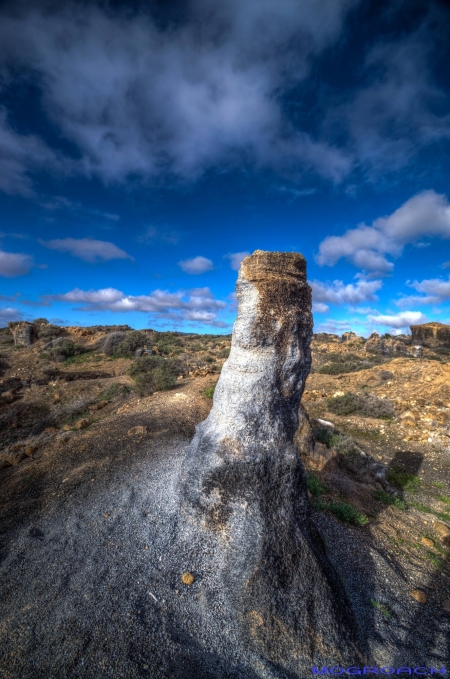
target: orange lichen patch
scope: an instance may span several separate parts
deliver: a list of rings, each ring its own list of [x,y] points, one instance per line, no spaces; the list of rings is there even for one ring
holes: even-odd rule
[[[181,578],[182,582],[187,585],[191,585],[194,583],[195,579],[194,575],[191,573],[187,571],[188,572],[184,572]]]

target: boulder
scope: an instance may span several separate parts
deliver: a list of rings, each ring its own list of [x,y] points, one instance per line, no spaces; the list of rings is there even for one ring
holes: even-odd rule
[[[13,321],[8,323],[8,327],[13,336],[15,346],[30,346],[37,338],[37,331],[35,326],[31,323],[24,321]]]
[[[306,281],[306,261],[301,254],[257,251],[242,261],[237,283],[238,315],[234,326],[230,355],[223,368],[215,389],[213,406],[206,420],[197,426],[195,436],[188,449],[179,485],[182,521],[172,548],[178,560],[200,574],[214,574],[214,583],[197,599],[187,603],[193,628],[200,629],[209,646],[219,649],[231,648],[245,665],[245,676],[261,676],[261,662],[275,668],[277,676],[306,676],[314,665],[355,661],[362,658],[357,647],[357,629],[350,604],[337,574],[327,556],[322,539],[313,522],[307,494],[306,477],[295,438],[301,443],[302,436],[298,434],[300,401],[311,365],[310,344],[312,330],[311,291]]]
[[[413,344],[418,344],[433,348],[443,345],[450,345],[450,325],[437,322],[431,322],[424,324],[410,326]]]

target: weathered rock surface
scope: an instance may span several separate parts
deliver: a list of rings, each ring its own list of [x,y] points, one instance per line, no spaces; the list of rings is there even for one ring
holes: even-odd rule
[[[410,327],[412,335],[412,340],[413,344],[422,344],[429,347],[436,347],[447,343],[450,347],[450,325],[448,325],[436,322],[431,322],[426,324],[416,325],[411,325]]]
[[[405,343],[395,338],[382,338],[374,331],[367,341],[364,346],[365,352],[387,356],[404,356],[409,353]]]
[[[16,322],[9,322],[8,327],[13,336],[15,346],[30,346],[37,337],[36,329],[34,325],[28,322],[24,321],[18,321]]]
[[[196,548],[194,565],[186,563],[195,573],[217,573],[216,592],[208,592],[208,605],[200,603],[191,609],[191,615],[200,617],[205,638],[221,647],[228,643],[248,666],[248,676],[303,677],[313,664],[342,661],[354,662],[358,656],[355,628],[349,603],[325,552],[323,542],[311,519],[306,487],[306,476],[294,438],[299,426],[299,405],[310,366],[310,341],[312,332],[311,293],[306,281],[306,262],[300,254],[257,251],[242,262],[236,288],[239,310],[234,328],[230,355],[223,368],[215,390],[213,407],[207,419],[199,425],[189,449],[180,483],[181,507],[186,523],[184,530],[203,539],[209,548]],[[275,674],[261,674],[263,666],[276,670]],[[213,606],[214,598],[220,601],[220,607]]]

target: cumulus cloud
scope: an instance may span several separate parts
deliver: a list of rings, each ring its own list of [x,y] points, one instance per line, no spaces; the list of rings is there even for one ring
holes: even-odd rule
[[[50,249],[64,253],[68,253],[85,261],[91,263],[96,263],[100,261],[108,261],[114,259],[128,259],[134,261],[134,258],[119,248],[111,242],[96,240],[89,238],[77,239],[69,238],[63,239],[56,239],[48,241],[38,240],[42,245]]]
[[[382,287],[382,282],[379,280],[368,281],[363,279],[358,280],[356,284],[350,284],[344,285],[343,281],[335,280],[332,284],[328,284],[317,281],[310,281],[310,285],[312,289],[312,296],[313,302],[317,311],[328,311],[327,303],[339,305],[346,304],[356,304],[367,301],[375,301],[379,299],[375,293]]]
[[[27,274],[34,265],[33,258],[27,254],[19,253],[11,253],[0,250],[0,276],[9,277],[14,277]]]
[[[327,321],[318,325],[318,326],[314,328],[316,334],[317,333],[323,332],[340,335],[344,332],[348,331],[352,329],[352,322],[349,320],[341,320],[327,319]]]
[[[348,10],[357,4],[357,0],[230,0],[223,4],[208,0],[193,0],[183,19],[168,30],[160,29],[147,10],[126,13],[107,11],[95,3],[11,3],[3,7],[0,25],[0,66],[10,79],[18,72],[35,73],[42,88],[42,103],[49,118],[83,155],[75,167],[88,176],[96,175],[106,182],[124,181],[129,176],[154,177],[164,173],[193,179],[212,166],[245,162],[273,167],[288,163],[308,168],[338,183],[350,169],[353,162],[333,144],[291,126],[281,104],[279,93],[304,79],[309,74],[311,59],[338,40]],[[52,163],[52,153],[35,139],[13,135],[11,126],[4,131],[5,140],[12,135],[17,161],[6,188],[11,191],[31,191],[26,169],[37,162]]]
[[[378,218],[369,226],[363,223],[356,228],[346,231],[343,236],[330,236],[321,242],[316,260],[321,265],[333,266],[338,261],[343,258],[360,268],[380,272],[390,272],[393,268],[393,263],[387,259],[386,254],[396,258],[401,255],[405,244],[417,242],[422,237],[438,237],[442,239],[450,239],[450,206],[445,195],[438,194],[432,190],[420,192],[411,198],[390,215]]]
[[[77,288],[63,294],[47,296],[46,300],[54,300],[77,304],[76,310],[93,312],[98,311],[125,312],[139,312],[148,313],[157,319],[170,319],[176,321],[190,321],[224,328],[227,324],[217,318],[218,313],[228,305],[224,302],[215,298],[208,287],[192,289],[188,292],[181,290],[174,292],[165,291],[158,289],[147,295],[127,295],[123,292],[114,288],[107,288],[96,290],[84,290]]]
[[[439,304],[445,302],[450,299],[450,276],[447,280],[439,279],[431,279],[420,281],[415,281],[407,284],[425,295],[417,296],[413,295],[409,296],[405,296],[396,302],[397,306],[401,307],[416,304]]]
[[[315,303],[313,301],[312,308],[313,313],[325,313],[329,311],[329,306],[326,304],[319,302]]]
[[[408,330],[410,325],[425,323],[427,320],[425,315],[417,311],[403,311],[397,314],[375,315],[368,315],[368,321],[370,325],[377,326],[386,327],[399,330]]]
[[[15,308],[6,307],[8,308],[0,308],[0,327],[6,327],[9,322],[22,320],[23,316],[22,312]]]
[[[202,256],[197,256],[197,257],[180,261],[178,264],[183,271],[189,274],[196,275],[204,273],[213,269],[213,262],[209,259]]]
[[[225,256],[227,258],[230,260],[230,265],[231,269],[238,271],[242,262],[246,257],[250,255],[250,252],[244,251],[242,252],[231,253]]]

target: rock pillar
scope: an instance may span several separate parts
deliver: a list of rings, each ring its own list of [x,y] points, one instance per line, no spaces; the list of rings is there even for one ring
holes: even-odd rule
[[[215,390],[213,406],[207,419],[199,425],[188,451],[180,487],[182,511],[185,517],[196,524],[198,531],[215,535],[217,555],[204,557],[204,569],[212,560],[220,570],[220,582],[226,603],[238,628],[242,647],[292,676],[301,676],[310,663],[359,662],[351,610],[338,578],[326,555],[323,543],[311,520],[306,484],[306,476],[294,438],[299,422],[299,405],[311,363],[309,346],[312,333],[311,292],[306,280],[306,261],[301,254],[257,251],[242,261],[236,288],[239,308],[233,332],[230,355],[223,368]],[[210,624],[205,610],[205,636]]]

